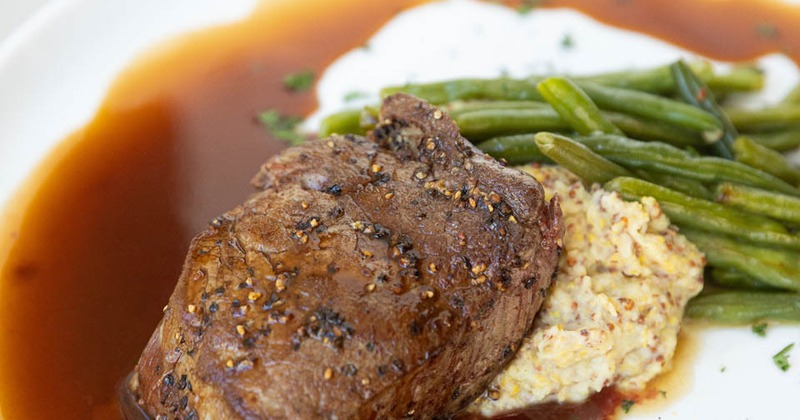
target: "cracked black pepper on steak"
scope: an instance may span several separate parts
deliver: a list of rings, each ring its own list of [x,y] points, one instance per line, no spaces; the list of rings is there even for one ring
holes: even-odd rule
[[[504,167],[462,138],[450,117],[412,96],[397,94],[383,101],[380,124],[368,137],[335,136],[294,147],[267,161],[253,181],[259,191],[242,205],[212,221],[210,228],[193,239],[181,276],[161,322],[143,353],[129,385],[142,408],[154,418],[381,418],[449,416],[472,401],[511,358],[529,328],[547,290],[557,262],[563,229],[557,198],[546,204],[541,186],[531,176]]]

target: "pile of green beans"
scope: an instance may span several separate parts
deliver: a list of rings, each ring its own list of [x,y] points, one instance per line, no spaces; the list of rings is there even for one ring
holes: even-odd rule
[[[687,316],[727,323],[742,323],[760,320],[800,321],[800,169],[782,154],[800,148],[800,85],[777,105],[761,109],[732,108],[716,100],[731,93],[757,91],[763,87],[763,73],[751,67],[736,67],[726,74],[718,74],[706,63],[688,65],[682,61],[651,69],[572,78],[536,76],[527,78],[465,79],[384,88],[382,96],[404,91],[439,105],[455,119],[463,136],[494,157],[512,164],[534,163],[562,165],[588,184],[598,183],[626,199],[637,200],[647,195],[655,198],[674,224],[705,254],[708,262],[706,277],[707,290],[688,304]],[[341,112],[325,120],[320,134],[368,132],[374,119],[374,109]]]

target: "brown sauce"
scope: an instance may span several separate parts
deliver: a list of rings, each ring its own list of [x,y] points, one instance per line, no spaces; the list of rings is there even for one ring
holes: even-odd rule
[[[648,383],[647,388],[639,395],[634,398],[636,404],[631,408],[631,412],[640,415],[666,411],[671,402],[677,400],[687,394],[693,386],[693,368],[695,357],[699,348],[698,327],[690,322],[686,322],[681,330],[678,339],[679,344],[674,353],[670,369],[660,374]]]
[[[616,411],[624,399],[623,395],[617,392],[612,388],[606,388],[597,393],[592,395],[585,402],[578,404],[560,404],[556,402],[550,402],[536,405],[520,412],[496,417],[495,420],[562,420],[569,419],[592,420],[601,420],[605,419]]]
[[[712,58],[733,61],[748,61],[766,53],[779,52],[786,54],[796,63],[800,63],[800,7],[772,0],[645,0],[554,0],[546,3],[556,6],[573,7],[609,24],[649,34]]]
[[[303,115],[315,108],[313,93],[288,93],[280,82],[287,73],[304,70],[320,71],[337,56],[362,43],[398,11],[424,0],[377,2],[366,0],[305,0],[301,2],[269,2],[246,21],[185,37],[163,46],[137,62],[118,79],[95,118],[63,142],[41,166],[7,211],[0,241],[9,249],[0,266],[0,418],[119,419],[120,415],[114,395],[115,385],[130,371],[158,321],[179,273],[189,240],[215,216],[243,200],[251,191],[248,182],[262,161],[284,147],[253,121],[257,111],[275,108],[286,114]],[[558,0],[547,5],[576,7],[612,24],[645,31],[716,58],[748,59],[769,51],[784,51],[800,62],[800,14],[797,9],[768,2],[671,0],[632,1],[616,0]],[[593,398],[615,404],[598,405],[590,412],[608,414],[620,401],[610,390]],[[547,418],[564,418],[563,406],[551,406]]]
[[[579,403],[569,403],[547,402],[531,406],[523,410],[500,415],[490,418],[495,420],[603,420],[612,416],[627,397],[610,387],[590,396],[586,401]],[[485,420],[485,417],[471,413],[457,415],[455,420]]]

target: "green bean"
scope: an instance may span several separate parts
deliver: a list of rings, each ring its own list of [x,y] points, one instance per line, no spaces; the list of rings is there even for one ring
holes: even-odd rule
[[[541,131],[563,131],[571,129],[568,124],[551,107],[538,109],[493,109],[465,112],[456,116],[455,120],[459,127],[463,136],[473,141],[478,141],[492,137],[515,134],[528,133],[533,133]]]
[[[791,195],[800,196],[800,190],[772,175],[738,162],[715,157],[703,156],[696,156],[667,144],[655,142],[642,142],[613,135],[602,135],[582,138],[581,142],[598,154],[625,167],[670,174],[707,183],[715,183],[728,181],[758,187]]]
[[[474,101],[466,103],[452,115],[460,127],[465,137],[478,141],[495,136],[525,133],[534,133],[538,131],[568,131],[571,126],[547,104],[528,106],[537,102],[518,101],[519,107],[496,107],[492,101]],[[627,135],[638,139],[663,141],[677,146],[703,146],[704,142],[698,133],[658,121],[612,112],[601,112],[605,118],[618,127]]]
[[[587,77],[572,77],[573,80],[587,81],[609,86],[646,92],[657,94],[667,95],[675,92],[675,83],[671,76],[669,65],[663,65],[654,68],[606,73]],[[705,61],[692,63],[693,68],[703,77],[708,79],[717,78],[710,63]],[[743,83],[737,80],[731,80],[735,83],[731,86],[727,86],[728,81],[723,78],[718,85],[728,90],[736,90],[738,86],[743,85]]]
[[[729,269],[717,267],[714,267],[711,272],[710,279],[713,284],[724,287],[738,289],[761,290],[773,290],[776,288],[744,274],[734,269]]]
[[[783,129],[789,128],[796,129],[800,127],[800,106],[793,104],[783,104],[754,110],[737,108],[726,108],[725,112],[737,129],[744,131],[751,131]]]
[[[701,80],[705,81],[709,88],[713,91],[716,97],[721,93],[736,92],[745,92],[760,91],[764,85],[764,74],[762,70],[753,66],[738,66],[731,69],[728,73],[720,74],[714,74],[712,70],[710,75],[698,71],[698,67],[692,64],[688,64]]]
[[[627,199],[639,199],[647,196],[655,198],[660,204],[665,213],[677,224],[734,235],[741,234],[749,239],[765,241],[761,238],[770,234],[781,235],[796,239],[796,245],[800,248],[800,239],[786,233],[786,229],[779,223],[762,216],[755,215],[724,206],[718,203],[694,197],[639,179],[627,177],[620,177],[605,184],[604,189],[611,191],[615,191]],[[791,243],[790,239],[782,238]]]
[[[750,187],[728,183],[724,183],[717,186],[715,193],[718,202],[753,213],[762,215],[793,224],[800,225],[800,198],[785,195]]]
[[[668,144],[660,142],[643,142],[622,136],[612,135],[593,135],[579,138],[579,141],[594,151],[602,155],[617,156],[626,156],[633,153],[644,156],[649,156],[654,155],[680,159],[690,158],[694,157],[691,153]]]
[[[711,115],[701,110],[681,102],[638,91],[609,87],[589,82],[576,82],[601,109],[620,112],[670,123],[680,127],[703,132],[707,137],[714,138],[721,134],[722,128],[719,122]],[[499,79],[460,79],[435,83],[410,85],[385,88],[381,93],[384,97],[396,92],[406,92],[427,100],[435,104],[439,104],[461,100],[491,99],[496,100],[543,100],[536,87],[541,78],[519,79],[501,78]]]
[[[381,96],[385,97],[395,93],[405,92],[426,100],[434,104],[442,104],[462,100],[500,100],[541,101],[542,97],[535,87],[542,78],[516,79],[503,77],[494,79],[459,79],[423,84],[409,84],[402,86],[387,87],[381,90]]]
[[[409,84],[384,88],[381,92],[381,97],[400,92],[406,92],[427,100],[435,104],[441,104],[458,100],[483,99],[508,100],[542,100],[536,89],[536,85],[547,76],[531,76],[523,79],[504,78],[484,79],[471,78],[467,79],[458,79],[422,84]],[[675,91],[675,81],[671,78],[669,66],[659,66],[654,68],[606,73],[586,76],[572,77],[576,82],[591,82],[608,86],[659,94],[669,94]],[[698,75],[715,89],[722,91],[750,91],[759,89],[763,84],[763,75],[755,72],[735,68],[728,74],[716,75],[708,62],[698,62],[691,65]]]
[[[646,176],[643,178],[653,183],[669,189],[677,191],[692,197],[708,200],[713,198],[711,192],[701,183],[695,180],[680,177],[672,175],[666,175],[661,173],[651,172],[646,172]]]
[[[737,239],[681,227],[681,232],[704,253],[709,264],[715,267],[733,269],[769,285],[782,289],[800,291],[800,270],[795,266],[785,262],[800,259],[800,254],[788,250],[766,248],[746,243]]]
[[[524,101],[512,102],[475,101],[450,104],[454,110],[452,115],[460,127],[464,136],[472,140],[477,141],[496,136],[524,133],[534,133],[538,131],[566,131],[571,128],[547,103],[528,102]],[[614,124],[618,126],[629,136],[648,140],[657,140],[680,146],[701,145],[702,141],[697,134],[660,122],[604,111],[603,115]],[[327,117],[321,122],[319,136],[324,137],[334,133],[346,133],[363,134],[372,126],[364,121],[364,110],[345,110]]]
[[[675,146],[682,147],[692,146],[697,147],[702,147],[706,144],[699,133],[672,125],[664,122],[607,111],[602,112],[606,119],[622,130],[626,135],[632,138],[649,141],[661,141]]]
[[[784,105],[800,104],[800,82],[794,86],[792,90],[788,92],[784,98],[779,102]]]
[[[362,109],[354,109],[352,110],[347,110],[332,114],[326,117],[321,121],[319,131],[319,136],[323,138],[331,135],[335,133],[340,134],[345,134],[349,133],[356,134],[363,134],[365,131],[360,125]]]
[[[620,112],[670,123],[678,127],[702,132],[706,139],[717,139],[722,133],[722,127],[719,121],[712,115],[700,109],[684,103],[646,93],[630,90],[608,87],[591,83],[586,82],[578,84],[595,103],[602,109]]]
[[[480,149],[498,159],[503,159],[512,164],[519,164],[529,162],[537,162],[548,163],[553,162],[541,153],[535,143],[534,138],[535,134],[518,134],[495,137],[478,144]],[[676,176],[653,172],[647,172],[647,179],[656,179],[659,184],[678,190],[693,196],[708,198],[712,196],[701,183],[695,180]],[[653,143],[651,149],[656,153],[668,153],[676,148],[661,150],[661,143]],[[685,152],[679,151],[679,157],[685,156]]]
[[[542,162],[553,162],[541,154],[534,141],[535,134],[517,134],[511,135],[495,137],[478,144],[480,149],[496,158],[501,158],[506,159],[509,163]],[[676,178],[661,174],[657,174],[661,179]],[[689,182],[694,180],[685,180]],[[698,183],[702,188],[702,185]]]
[[[608,73],[604,74],[586,77],[573,77],[573,80],[588,81],[614,87],[637,90],[657,94],[668,95],[676,91],[676,86],[669,64],[648,69]],[[762,71],[750,65],[733,67],[728,73],[716,74],[708,61],[699,61],[688,64],[691,68],[715,93],[740,92],[748,92],[762,90],[764,83],[764,76]]]
[[[552,163],[553,161],[543,154],[539,149],[534,139],[535,134],[521,134],[508,136],[496,137],[477,145],[479,149],[497,159],[505,159],[508,163],[516,165],[531,162]]]
[[[749,291],[722,291],[698,296],[688,302],[685,314],[688,318],[702,319],[731,324],[745,324],[763,320],[786,321],[800,321],[800,294],[787,292]]]
[[[733,145],[733,150],[737,161],[771,174],[793,185],[800,185],[800,169],[791,164],[785,156],[780,153],[770,149],[755,142],[746,137],[738,137]]]
[[[678,61],[671,65],[672,74],[677,86],[678,91],[684,100],[698,108],[709,112],[720,124],[722,130],[721,135],[715,138],[708,138],[716,154],[726,159],[733,159],[732,148],[733,142],[738,135],[738,133],[728,118],[716,102],[713,95],[707,85],[682,61]]]
[[[444,110],[454,118],[459,115],[467,112],[489,110],[502,110],[525,109],[532,109],[551,108],[546,102],[528,101],[491,101],[479,100],[477,101],[458,101],[449,103],[444,106]]]
[[[378,108],[370,106],[366,106],[360,109],[345,110],[328,116],[321,121],[318,135],[323,138],[335,134],[355,134],[364,135],[376,125],[379,112]]]
[[[741,240],[741,238],[721,235],[717,235],[711,232],[705,232],[688,227],[682,227],[680,232],[699,233],[709,240],[718,240],[724,245],[728,240],[733,242],[738,245],[737,252],[745,252],[751,257],[767,263],[771,266],[779,268],[795,274],[800,273],[800,253],[792,250],[759,246]],[[753,270],[745,271],[740,270],[742,274],[758,279],[762,278],[752,273]],[[800,278],[795,278],[795,281],[800,281]]]
[[[789,195],[800,196],[800,190],[771,175],[737,162],[711,157],[693,157],[689,159],[675,159],[665,158],[655,162],[643,162],[642,166],[666,173],[670,173],[708,183],[724,181],[730,181],[781,192]],[[638,163],[631,166],[639,167]]]
[[[610,134],[623,134],[620,130],[603,116],[599,109],[585,93],[571,81],[565,78],[551,77],[539,83],[537,88],[543,97],[570,126],[578,133],[584,135],[603,133]]]
[[[474,141],[480,141],[491,137],[524,133],[534,133],[540,131],[568,131],[571,127],[546,103],[541,103],[525,101],[513,102],[472,101],[449,104],[447,110],[452,105],[455,112],[451,114],[458,124],[464,136]],[[659,140],[680,146],[701,145],[702,141],[698,134],[660,122],[611,112],[603,112],[604,116],[628,135],[646,140]],[[321,123],[319,135],[324,137],[334,133],[345,133],[364,134],[371,126],[363,121],[364,112],[359,110],[347,110],[326,117]]]
[[[618,177],[631,176],[628,171],[596,154],[584,146],[566,137],[550,133],[541,132],[535,135],[534,140],[542,153],[557,163],[578,176],[587,184],[596,183],[603,183]]]
[[[787,152],[796,149],[800,146],[800,129],[789,129],[780,131],[772,132],[748,133],[745,135],[757,143],[779,152]]]
[[[534,105],[530,102],[515,102],[517,108],[507,108],[506,103],[500,104],[489,102],[464,102],[453,104],[456,112],[453,116],[460,128],[462,135],[473,140],[479,140],[489,137],[499,135],[540,131],[554,131],[570,129],[568,125],[548,104],[542,102],[540,106]],[[345,133],[364,134],[373,125],[375,121],[365,121],[365,116],[372,116],[373,112],[367,110],[356,109],[343,111],[330,115],[321,121],[319,135],[325,137],[335,133],[341,134]]]
[[[800,250],[800,237],[792,234],[775,232],[756,229],[720,218],[714,213],[695,209],[678,204],[667,202],[661,202],[661,208],[676,225],[693,227],[699,229],[735,236],[750,243],[764,246],[781,247],[794,250]]]

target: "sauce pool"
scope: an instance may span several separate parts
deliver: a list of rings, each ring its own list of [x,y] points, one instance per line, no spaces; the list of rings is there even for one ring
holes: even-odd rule
[[[41,166],[35,182],[21,191],[31,198],[12,203],[22,209],[20,220],[10,220],[1,240],[13,243],[0,271],[0,418],[120,419],[120,412],[115,397],[115,385],[131,370],[158,320],[179,275],[189,240],[215,216],[243,201],[252,191],[248,182],[263,161],[286,146],[270,137],[254,119],[260,110],[277,109],[283,114],[306,115],[316,106],[313,91],[289,92],[282,84],[287,73],[311,70],[318,74],[342,53],[361,44],[397,12],[424,0],[377,2],[365,0],[305,0],[301,2],[269,2],[243,22],[183,37],[131,66],[117,81],[94,119],[63,142]],[[557,0],[547,5],[576,7],[608,23],[650,33],[715,58],[746,61],[766,52],[781,51],[800,62],[800,14],[797,9],[771,2],[670,0],[631,2],[615,0]],[[593,411],[605,417],[619,405],[619,396],[610,390],[595,399],[613,402]],[[549,407],[558,416],[559,407]]]
[[[287,146],[271,138],[254,119],[260,111],[273,108],[285,114],[304,115],[315,109],[313,90],[296,94],[285,89],[282,80],[287,73],[314,70],[318,74],[338,56],[365,41],[408,0],[378,7],[364,7],[364,1],[309,1],[266,5],[245,22],[196,34],[180,40],[132,66],[115,83],[97,116],[80,130],[69,137],[40,169],[47,172],[26,204],[20,224],[3,240],[13,239],[13,246],[0,271],[0,406],[4,417],[11,419],[120,419],[114,387],[132,369],[161,316],[161,311],[175,285],[191,238],[216,216],[242,202],[253,191],[248,182],[266,158]],[[360,4],[359,22],[343,29],[339,22],[348,19]]]

